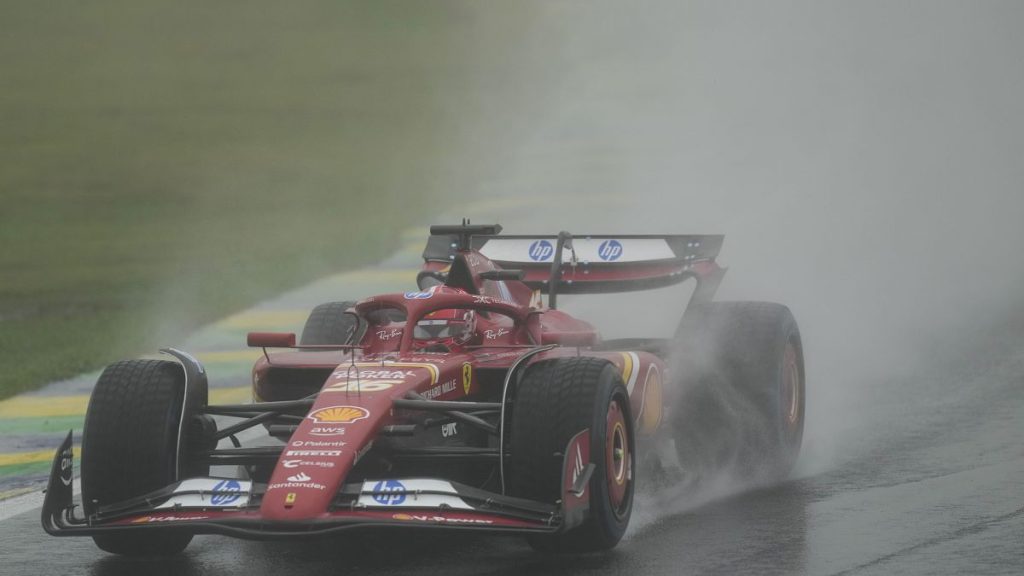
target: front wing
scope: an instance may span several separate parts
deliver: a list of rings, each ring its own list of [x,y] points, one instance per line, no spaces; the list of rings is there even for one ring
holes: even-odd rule
[[[73,469],[72,436],[70,432],[55,455],[42,509],[42,525],[49,534],[57,536],[93,535],[131,530],[170,529],[197,534],[220,534],[249,539],[274,539],[327,534],[355,528],[432,528],[472,530],[502,533],[555,533],[571,529],[585,520],[589,507],[589,490],[587,484],[595,466],[589,460],[589,431],[582,431],[567,445],[563,479],[563,498],[555,505],[493,493],[441,479],[411,478],[366,481],[347,484],[338,492],[332,507],[315,518],[299,522],[268,521],[261,517],[259,504],[266,486],[246,480],[222,478],[190,478],[141,496],[99,509],[88,518],[77,515],[72,491]]]

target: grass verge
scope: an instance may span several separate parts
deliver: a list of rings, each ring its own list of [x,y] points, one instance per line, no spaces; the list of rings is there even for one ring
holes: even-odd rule
[[[457,198],[446,186],[442,157],[458,132],[451,98],[465,82],[465,4],[349,2],[215,4],[191,2],[157,4],[104,0],[86,3],[7,3],[0,11],[0,63],[5,83],[0,99],[0,265],[0,399],[163,345],[201,324],[337,270],[372,262],[395,249],[400,229],[426,219],[438,201]]]

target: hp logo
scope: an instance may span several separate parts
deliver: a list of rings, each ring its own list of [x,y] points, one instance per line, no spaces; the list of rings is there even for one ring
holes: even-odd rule
[[[614,261],[620,258],[623,252],[623,246],[618,240],[606,240],[598,246],[598,254],[601,259],[605,261]]]
[[[388,506],[401,505],[406,499],[406,488],[400,481],[394,480],[381,480],[376,483],[373,488],[373,498],[377,503]]]
[[[549,260],[552,256],[555,249],[550,242],[546,240],[537,240],[530,245],[528,253],[532,260],[540,262]]]
[[[223,480],[213,487],[210,503],[215,506],[224,506],[232,504],[241,497],[241,486],[239,482],[235,480]]]

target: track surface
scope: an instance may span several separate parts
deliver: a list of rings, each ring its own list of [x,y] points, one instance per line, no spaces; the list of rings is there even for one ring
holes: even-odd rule
[[[451,533],[390,532],[303,543],[252,543],[217,537],[199,537],[182,557],[169,561],[128,560],[101,554],[88,539],[49,540],[41,531],[36,510],[0,523],[5,574],[343,574],[347,573],[440,575],[475,574],[801,574],[1019,574],[1024,566],[1024,457],[1019,439],[1024,426],[1024,357],[1007,345],[978,360],[984,371],[971,375],[928,376],[883,387],[896,392],[890,402],[877,402],[875,415],[857,430],[859,441],[849,444],[851,458],[826,471],[770,488],[720,498],[701,504],[699,496],[640,500],[638,527],[618,549],[606,554],[566,558],[537,556],[519,539]],[[1021,337],[1006,344],[1023,344]]]

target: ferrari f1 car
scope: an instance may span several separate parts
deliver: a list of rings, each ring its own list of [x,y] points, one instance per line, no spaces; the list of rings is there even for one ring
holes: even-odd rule
[[[615,547],[628,526],[638,482],[690,482],[723,467],[751,478],[778,479],[788,474],[799,452],[803,430],[805,381],[800,333],[788,307],[771,303],[711,301],[725,271],[715,263],[722,236],[501,236],[499,225],[432,226],[415,290],[323,304],[312,310],[299,340],[292,333],[249,333],[247,345],[264,349],[252,372],[252,404],[209,405],[205,369],[192,355],[173,349],[164,350],[170,360],[129,360],[106,367],[92,393],[82,436],[80,506],[72,499],[73,456],[71,432],[55,456],[42,513],[42,525],[52,536],[91,535],[100,548],[118,554],[176,554],[197,534],[213,533],[253,539],[300,538],[368,527],[408,527],[521,533],[539,550],[584,551]],[[591,324],[557,309],[558,295],[618,292],[669,286],[689,280],[696,283],[674,338],[604,340]],[[264,442],[244,447],[238,438],[245,430],[257,431]]]

